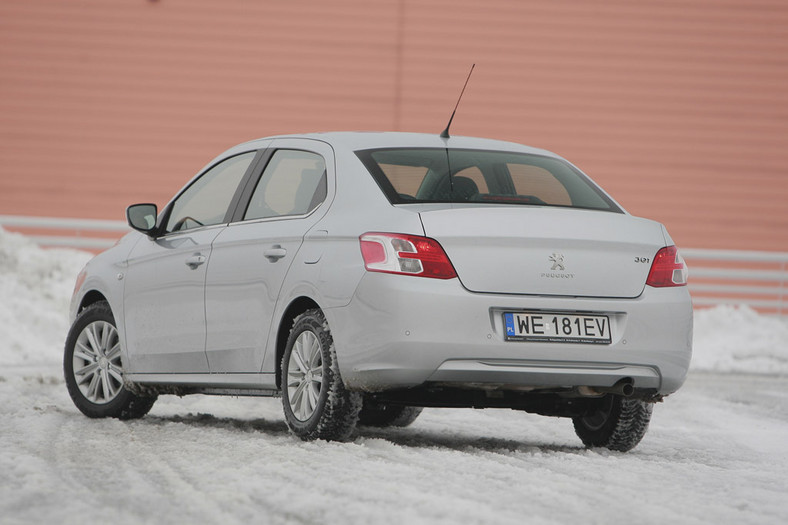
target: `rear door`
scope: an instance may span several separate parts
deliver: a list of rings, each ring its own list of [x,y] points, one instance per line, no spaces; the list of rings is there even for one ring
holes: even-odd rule
[[[222,160],[193,181],[172,203],[165,227],[167,233],[153,240],[146,238],[137,243],[130,255],[125,276],[125,321],[126,343],[131,360],[129,371],[139,373],[198,373],[209,372],[205,351],[205,279],[213,241],[226,226],[234,199],[240,196],[240,185],[255,159],[256,151],[251,151]]]
[[[258,373],[261,369],[275,309],[284,280],[301,246],[306,233],[326,211],[328,169],[333,174],[333,154],[330,147],[322,142],[297,139],[279,139],[270,145],[266,166],[257,183],[248,188],[249,196],[243,200],[233,223],[223,230],[215,240],[207,275],[206,292],[207,335],[206,350],[211,373]]]

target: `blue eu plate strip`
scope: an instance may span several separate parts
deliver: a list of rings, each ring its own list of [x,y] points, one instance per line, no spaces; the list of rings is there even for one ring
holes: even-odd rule
[[[513,317],[513,313],[505,313],[504,316],[506,331],[507,336],[515,336],[515,326]]]

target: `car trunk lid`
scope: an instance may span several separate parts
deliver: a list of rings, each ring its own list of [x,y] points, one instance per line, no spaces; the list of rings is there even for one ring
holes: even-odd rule
[[[621,213],[550,207],[500,206],[456,206],[419,210],[426,235],[435,239],[442,245],[465,287],[472,292],[592,297],[634,298],[642,293],[654,255],[665,243],[661,224]]]

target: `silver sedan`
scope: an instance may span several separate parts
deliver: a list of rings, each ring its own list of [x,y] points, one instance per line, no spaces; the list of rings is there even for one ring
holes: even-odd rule
[[[281,395],[287,425],[301,439],[348,440],[358,425],[405,426],[414,421],[423,407],[497,407],[570,418],[585,445],[628,451],[645,435],[654,403],[678,389],[685,379],[691,355],[692,313],[686,266],[663,225],[632,216],[576,167],[553,153],[511,143],[476,138],[400,133],[328,133],[266,138],[238,145],[215,158],[159,212],[155,204],[135,204],[126,210],[132,232],[90,262],[79,275],[71,305],[72,327],[67,337],[64,366],[68,390],[77,407],[89,417],[138,418],[149,412],[158,394]]]

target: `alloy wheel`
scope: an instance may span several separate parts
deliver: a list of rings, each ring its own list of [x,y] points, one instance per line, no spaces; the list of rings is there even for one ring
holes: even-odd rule
[[[287,388],[290,407],[295,417],[300,421],[305,422],[313,415],[318,405],[318,401],[323,387],[323,371],[322,348],[316,335],[310,329],[299,334],[292,349],[288,363]]]
[[[77,339],[73,354],[73,373],[76,383],[84,397],[93,404],[106,404],[115,399],[121,391],[123,385],[120,342],[116,328],[108,322],[99,320],[88,324],[80,333]]]

